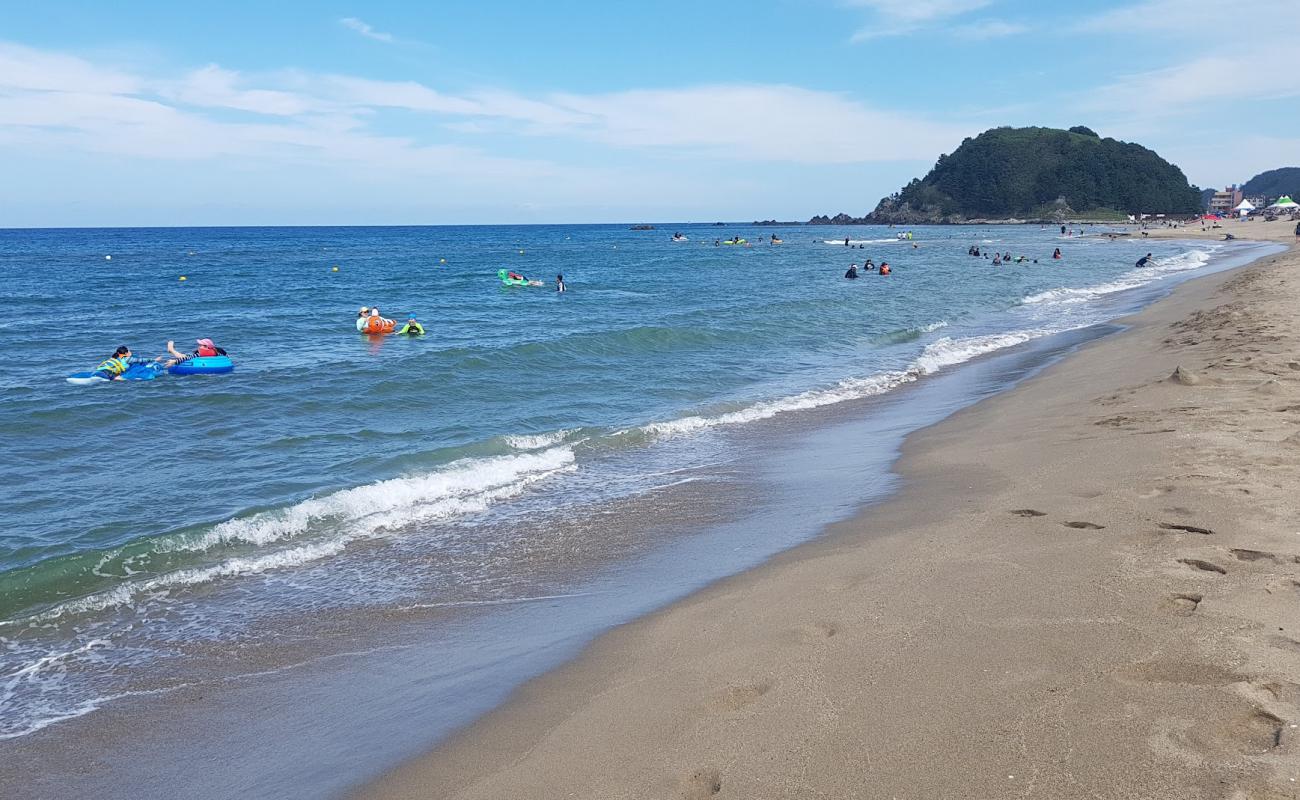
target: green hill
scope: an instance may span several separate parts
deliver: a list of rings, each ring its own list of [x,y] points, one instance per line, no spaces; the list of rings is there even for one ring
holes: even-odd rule
[[[1244,195],[1251,197],[1263,197],[1271,202],[1281,196],[1286,195],[1294,198],[1300,195],[1300,167],[1285,167],[1260,173],[1245,183],[1241,188]]]
[[[1140,145],[1104,138],[1082,126],[1070,129],[996,127],[964,142],[950,155],[941,155],[933,169],[922,179],[916,179],[893,196],[883,199],[869,218],[876,223],[960,222],[975,219],[1007,219],[1122,218],[1129,213],[1192,214],[1199,209],[1199,189],[1189,185],[1181,170]]]

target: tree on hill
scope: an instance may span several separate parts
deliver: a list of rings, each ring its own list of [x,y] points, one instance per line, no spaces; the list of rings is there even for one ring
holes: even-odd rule
[[[1300,167],[1284,167],[1260,173],[1245,183],[1241,188],[1244,195],[1255,197],[1262,197],[1272,201],[1283,195],[1294,197],[1300,196]]]
[[[1189,185],[1181,170],[1140,145],[1104,138],[1083,127],[1070,131],[1038,127],[1018,128],[1002,127],[966,139],[954,153],[940,156],[934,168],[922,179],[915,179],[894,196],[883,200],[871,217],[876,222],[933,222],[980,218],[1044,217],[1094,212],[1124,212],[1195,213],[1199,207],[1199,190]]]

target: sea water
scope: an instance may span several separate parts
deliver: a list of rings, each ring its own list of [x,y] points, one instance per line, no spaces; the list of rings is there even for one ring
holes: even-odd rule
[[[1204,271],[1224,245],[1108,237],[1101,226],[1067,237],[1037,226],[923,227],[901,240],[897,229],[679,225],[638,232],[622,226],[0,230],[4,307],[0,347],[10,358],[0,376],[1,484],[7,489],[0,520],[0,738],[16,739],[70,725],[128,697],[143,703],[181,687],[215,685],[332,655],[389,616],[420,609],[475,608],[576,594],[612,563],[663,552],[692,530],[721,523],[758,502],[744,456],[763,426],[906,390],[981,356],[1101,323],[1117,313],[1111,298]],[[210,336],[235,359],[235,373],[74,386],[64,376],[93,368],[121,343],[150,358],[171,338],[186,352]],[[353,326],[363,304],[401,321],[414,315],[428,330],[423,338],[363,336]],[[889,261],[894,274],[843,278],[849,264]],[[505,287],[495,275],[502,267],[545,282],[542,287]],[[1028,259],[1000,266],[966,253],[971,245]],[[473,642],[473,625],[459,627],[456,641]],[[735,235],[751,245],[720,245]],[[561,272],[569,291],[553,291]]]

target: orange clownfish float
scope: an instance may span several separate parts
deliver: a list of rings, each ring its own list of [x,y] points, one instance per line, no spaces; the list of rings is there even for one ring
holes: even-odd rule
[[[389,319],[376,316],[372,316],[367,319],[363,331],[368,334],[390,334],[395,330],[396,322],[394,319]]]

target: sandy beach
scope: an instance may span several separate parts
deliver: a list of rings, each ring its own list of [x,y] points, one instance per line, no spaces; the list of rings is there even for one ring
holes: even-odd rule
[[[523,687],[509,703],[443,745],[359,792],[362,798],[1212,798],[1292,798],[1300,790],[1300,525],[1300,257],[1294,249],[1239,270],[1195,280],[1133,318],[1129,330],[1091,344],[1027,382],[909,438],[897,468],[904,486],[896,496],[817,540],[599,639],[576,661]],[[1295,223],[1227,223],[1222,230],[1153,230],[1150,237],[1221,239],[1223,234],[1293,243]]]

